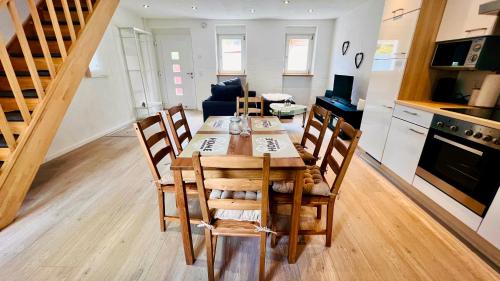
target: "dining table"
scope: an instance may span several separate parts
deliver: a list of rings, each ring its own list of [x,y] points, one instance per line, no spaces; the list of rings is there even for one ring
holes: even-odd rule
[[[300,220],[300,213],[303,184],[303,178],[306,167],[296,150],[287,132],[277,117],[246,117],[250,135],[229,134],[230,116],[210,116],[178,156],[171,164],[170,168],[174,175],[176,204],[180,223],[180,228],[186,264],[191,265],[195,262],[190,225],[190,216],[187,201],[187,195],[185,183],[195,181],[195,177],[192,160],[192,152],[199,151],[202,156],[221,155],[235,156],[239,155],[259,157],[266,153],[271,153],[271,160],[270,181],[294,181],[293,200],[289,227],[288,260],[292,265],[297,259],[297,250]],[[241,178],[246,172],[250,178],[261,172],[250,169],[247,171],[243,170],[236,175],[224,174],[225,178],[237,177]]]

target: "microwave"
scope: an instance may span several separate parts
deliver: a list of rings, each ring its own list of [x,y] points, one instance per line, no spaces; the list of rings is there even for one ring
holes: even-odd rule
[[[431,68],[450,70],[473,70],[496,71],[500,71],[500,36],[481,36],[461,39],[436,42],[434,54],[431,65]]]

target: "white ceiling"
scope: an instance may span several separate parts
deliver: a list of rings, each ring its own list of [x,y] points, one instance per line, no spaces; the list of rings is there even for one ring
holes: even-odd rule
[[[290,4],[284,4],[284,0],[122,0],[121,5],[141,16],[145,18],[188,18],[211,19],[329,19],[336,18],[358,6],[362,3],[371,1],[373,0],[289,0]],[[142,6],[145,4],[150,5],[147,9]],[[197,10],[192,9],[193,6],[197,6]],[[253,14],[250,9],[256,9]],[[308,11],[312,8],[312,12]]]

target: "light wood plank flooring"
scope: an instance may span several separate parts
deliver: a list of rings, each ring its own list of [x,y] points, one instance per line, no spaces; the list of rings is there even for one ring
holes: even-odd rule
[[[0,232],[0,280],[206,280],[206,262],[201,229],[193,228],[197,262],[192,266],[185,266],[177,223],[170,223],[166,233],[159,232],[156,195],[147,166],[132,129],[127,129],[93,142],[73,152],[44,165],[38,175],[17,220],[10,226]],[[287,238],[282,238],[275,249],[267,249],[267,273],[270,280],[500,280],[499,275],[467,247],[356,155],[353,160],[343,185],[334,216],[334,240],[331,248],[324,248],[324,236],[302,237],[297,264],[289,265],[286,258]],[[258,239],[219,238],[216,262],[216,275],[221,280],[257,280]],[[189,120],[194,132],[202,125],[200,112],[189,112]],[[286,125],[296,140],[301,134],[300,119]],[[314,214],[313,210],[304,210],[304,225],[315,221],[306,216]],[[169,197],[172,209],[174,201]]]

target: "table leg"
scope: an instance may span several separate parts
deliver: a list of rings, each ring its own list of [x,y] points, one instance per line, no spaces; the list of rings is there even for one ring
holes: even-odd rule
[[[305,125],[306,115],[307,111],[306,110],[303,114],[303,124],[302,126],[304,129]]]
[[[194,252],[192,244],[192,239],[190,227],[190,221],[187,200],[187,195],[186,193],[181,170],[174,170],[175,192],[177,210],[179,217],[179,221],[184,251],[186,264],[191,266],[194,262]]]
[[[295,264],[297,257],[297,251],[298,237],[300,225],[300,215],[302,195],[303,185],[303,177],[304,171],[301,170],[296,172],[295,178],[293,198],[293,202],[291,216],[291,222],[289,242],[288,258],[289,264]]]

